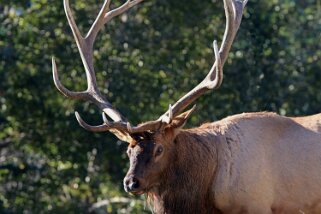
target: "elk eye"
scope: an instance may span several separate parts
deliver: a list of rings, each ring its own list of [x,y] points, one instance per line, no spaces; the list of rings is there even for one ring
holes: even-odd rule
[[[155,156],[159,156],[163,151],[163,147],[161,146],[159,146],[156,151]]]

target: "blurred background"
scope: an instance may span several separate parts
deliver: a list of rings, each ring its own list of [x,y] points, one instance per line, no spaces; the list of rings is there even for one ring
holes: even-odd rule
[[[53,84],[51,69],[51,57],[55,56],[63,84],[74,91],[86,89],[85,75],[77,49],[65,17],[62,0],[0,0],[0,213],[150,213],[143,197],[129,196],[122,188],[122,181],[127,169],[126,144],[119,141],[109,133],[90,133],[81,128],[74,117],[74,110],[79,111],[87,121],[93,124],[101,124],[100,111],[90,104],[72,101],[60,94]],[[94,56],[99,87],[113,104],[135,124],[150,119],[155,119],[168,108],[168,104],[172,103],[202,80],[212,65],[214,58],[211,42],[215,39],[221,41],[225,26],[223,4],[221,0],[148,0],[125,14],[112,20],[97,37]],[[244,14],[244,18],[224,69],[225,75],[222,87],[200,98],[197,109],[188,123],[188,127],[197,126],[205,122],[218,120],[232,114],[255,111],[272,111],[289,116],[306,115],[321,112],[321,0],[288,0],[254,1],[250,0]],[[104,0],[72,0],[70,3],[80,30],[85,34],[99,11]],[[125,1],[113,0],[112,8],[118,6]]]

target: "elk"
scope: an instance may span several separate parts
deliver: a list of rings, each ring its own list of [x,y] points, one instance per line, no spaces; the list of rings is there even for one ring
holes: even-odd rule
[[[311,116],[294,118],[281,116],[274,113],[263,112],[253,113],[245,113],[228,117],[216,122],[204,124],[199,127],[190,129],[182,129],[195,107],[185,111],[194,101],[208,91],[219,88],[223,78],[223,66],[226,61],[232,44],[240,25],[243,11],[247,1],[235,0],[223,0],[226,18],[226,28],[220,48],[214,40],[215,62],[203,81],[181,98],[156,120],[145,122],[135,126],[130,123],[102,94],[98,89],[93,64],[93,44],[98,33],[104,25],[117,16],[143,1],[144,0],[129,0],[119,7],[114,9],[110,8],[111,0],[105,0],[98,16],[85,37],[80,34],[72,14],[68,0],[64,0],[64,6],[67,18],[78,47],[85,70],[88,84],[87,90],[80,92],[73,92],[64,87],[59,80],[56,63],[53,57],[52,63],[54,83],[60,92],[70,98],[92,102],[98,106],[103,113],[103,124],[96,126],[88,125],[76,111],[76,117],[80,125],[89,131],[100,132],[110,131],[121,140],[129,143],[127,151],[130,162],[130,167],[123,183],[125,191],[134,194],[147,194],[148,198],[152,203],[152,209],[157,213],[165,213],[169,214],[178,213],[258,213],[262,214],[275,213],[321,213],[321,114]]]

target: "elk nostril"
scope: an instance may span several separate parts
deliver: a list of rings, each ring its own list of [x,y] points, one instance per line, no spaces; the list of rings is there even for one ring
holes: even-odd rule
[[[133,190],[139,188],[140,184],[139,185],[139,180],[135,178],[132,179],[131,188]]]

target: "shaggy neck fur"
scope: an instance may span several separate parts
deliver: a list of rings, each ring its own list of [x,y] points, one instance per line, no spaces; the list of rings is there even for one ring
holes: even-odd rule
[[[164,182],[149,192],[148,197],[152,205],[151,205],[154,212],[159,214],[161,213],[172,214],[176,213],[193,214],[198,213],[203,214],[212,213],[218,213],[214,206],[214,196],[212,190],[211,192],[212,183],[214,179],[217,161],[217,156],[216,149],[214,145],[217,137],[209,132],[199,129],[183,130],[178,135],[175,140],[175,150],[171,166],[163,173],[161,180]]]

